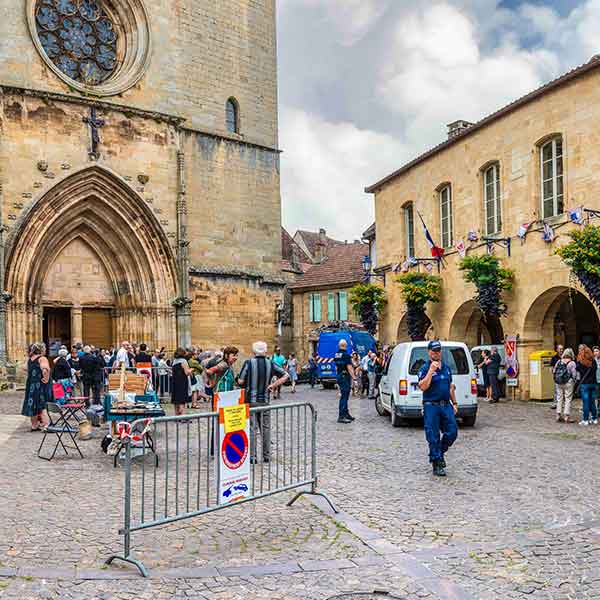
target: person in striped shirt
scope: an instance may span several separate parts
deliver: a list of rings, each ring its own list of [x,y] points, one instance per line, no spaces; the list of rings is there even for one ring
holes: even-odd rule
[[[238,377],[238,386],[245,388],[246,401],[254,406],[264,406],[270,404],[270,393],[278,389],[289,379],[289,375],[283,368],[267,357],[267,343],[258,340],[252,347],[254,357],[245,361]],[[251,420],[251,437],[255,440],[251,444],[255,456],[251,456],[251,461],[255,463],[257,459],[256,454],[256,437],[259,429],[261,433],[262,445],[262,458],[265,463],[270,461],[270,412],[266,412],[255,414]],[[272,377],[278,377],[275,381],[271,382]]]

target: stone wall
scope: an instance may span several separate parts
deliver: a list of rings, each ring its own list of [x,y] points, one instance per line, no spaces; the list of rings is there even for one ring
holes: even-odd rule
[[[482,234],[484,223],[482,168],[491,161],[499,161],[500,168],[503,226],[500,236],[512,236],[512,256],[508,258],[504,249],[496,248],[497,255],[503,258],[503,264],[516,272],[514,290],[506,295],[510,315],[502,323],[505,334],[519,334],[522,372],[520,382],[523,396],[528,394],[528,355],[530,351],[551,348],[556,339],[552,329],[552,321],[570,284],[569,273],[555,254],[556,247],[567,241],[566,232],[575,225],[564,224],[568,220],[565,214],[548,220],[555,226],[558,237],[553,245],[542,241],[540,224],[533,227],[523,244],[515,238],[519,225],[539,219],[541,205],[539,144],[553,134],[562,134],[564,149],[565,206],[600,209],[600,155],[597,130],[600,123],[600,72],[596,69],[523,106],[464,138],[384,185],[375,194],[378,264],[382,265],[400,263],[404,260],[404,228],[397,225],[402,222],[402,209],[406,202],[413,202],[424,218],[434,238],[440,241],[440,213],[437,189],[442,183],[451,182],[453,192],[455,241],[467,238],[468,230],[475,230]],[[478,341],[476,332],[479,322],[473,302],[474,287],[465,283],[457,267],[459,259],[455,251],[449,251],[443,273],[443,298],[441,304],[427,307],[433,323],[433,334],[443,339],[459,337],[472,343]],[[394,277],[388,277],[386,286],[389,302],[382,325],[382,342],[403,341],[402,320],[405,309]],[[417,256],[429,256],[428,248],[420,226],[415,224]],[[470,252],[485,253],[485,246],[473,243]]]
[[[277,106],[275,0],[172,0],[168,2],[156,0],[143,0],[150,25],[151,56],[147,70],[138,83],[118,97],[106,98],[108,102],[176,115],[187,119],[190,125],[199,129],[225,133],[225,105],[228,97],[235,97],[239,102],[241,113],[241,138],[270,146],[277,146]],[[26,16],[35,0],[17,0],[5,3],[0,31],[2,39],[2,84],[68,94],[77,97],[77,93],[50,70],[33,44]],[[109,0],[115,5],[124,0]]]

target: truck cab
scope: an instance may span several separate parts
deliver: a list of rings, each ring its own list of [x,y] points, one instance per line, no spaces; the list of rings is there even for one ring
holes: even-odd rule
[[[335,355],[338,351],[340,340],[345,339],[348,344],[348,353],[357,352],[361,359],[370,351],[376,351],[376,341],[370,334],[365,331],[353,329],[342,329],[338,330],[324,331],[320,333],[317,349],[317,356],[318,374],[324,388],[329,389],[335,387],[337,379],[337,371],[334,359]]]

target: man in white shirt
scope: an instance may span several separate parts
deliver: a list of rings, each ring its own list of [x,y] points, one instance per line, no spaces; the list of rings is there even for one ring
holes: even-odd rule
[[[130,367],[129,357],[128,353],[130,346],[128,341],[123,341],[119,350],[117,353],[116,359],[114,365],[114,370],[120,370],[122,364],[125,364],[126,369]]]
[[[367,392],[369,387],[368,374],[368,364],[370,357],[370,353],[368,353],[360,360],[361,372],[361,396],[364,396]]]

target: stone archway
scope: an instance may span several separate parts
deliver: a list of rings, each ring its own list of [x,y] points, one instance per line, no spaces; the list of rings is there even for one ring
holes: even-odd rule
[[[14,296],[8,311],[8,351],[10,356],[19,359],[30,341],[42,338],[44,301],[48,302],[48,271],[72,244],[82,244],[96,259],[105,276],[105,283],[113,289],[104,291],[97,302],[90,301],[89,294],[82,294],[80,299],[71,290],[61,298],[55,295],[51,299],[53,305],[73,309],[75,317],[85,304],[104,305],[108,296],[113,298],[113,340],[130,339],[173,348],[176,340],[174,309],[171,303],[176,297],[176,272],[174,256],[165,234],[157,220],[139,196],[120,178],[107,170],[96,165],[68,176],[31,205],[11,232],[7,242],[6,290]]]
[[[456,341],[460,341],[466,343],[469,348],[484,344],[501,343],[504,338],[503,328],[499,319],[486,323],[482,316],[482,312],[474,300],[469,300],[461,305],[455,313],[451,321],[449,332],[449,339]]]
[[[547,290],[535,299],[528,311],[525,318],[523,330],[525,339],[530,343],[545,349],[552,349],[556,344],[572,347],[576,353],[578,344],[585,343],[590,346],[597,344],[600,339],[600,322],[597,311],[589,299],[584,294],[577,290],[566,286],[557,286]]]

